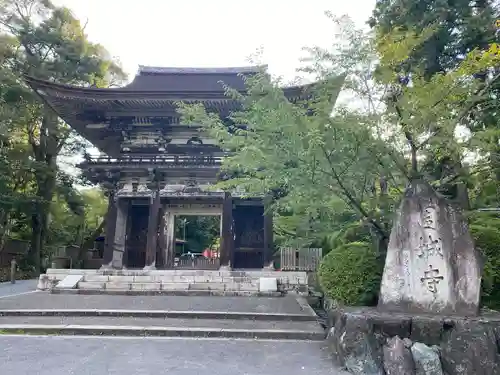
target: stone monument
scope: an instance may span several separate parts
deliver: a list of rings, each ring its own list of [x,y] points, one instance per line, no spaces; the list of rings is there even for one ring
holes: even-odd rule
[[[406,190],[392,228],[382,280],[378,307],[340,307],[332,309],[329,313],[327,340],[335,362],[355,375],[500,375],[500,313],[479,314],[481,276],[480,257],[469,232],[467,223],[461,212],[443,197],[439,196],[430,185],[422,181],[413,181]]]
[[[379,309],[384,310],[406,312],[424,312],[440,314],[467,315],[477,315],[479,307],[481,276],[480,258],[469,232],[467,223],[461,212],[444,198],[439,196],[429,184],[417,180],[410,184],[406,191],[392,228],[381,286]]]

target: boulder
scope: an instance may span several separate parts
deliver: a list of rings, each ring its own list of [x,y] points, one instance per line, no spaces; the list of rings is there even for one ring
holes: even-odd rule
[[[345,314],[342,318],[338,320],[335,328],[334,335],[337,339],[336,355],[340,364],[346,368],[352,375],[384,375],[382,363],[382,347],[381,343],[373,332],[373,328],[370,322],[365,316],[353,314]]]
[[[497,348],[497,342],[494,330],[491,325],[475,321],[460,321],[454,323],[454,327],[447,332],[441,345],[441,356],[443,368],[448,375],[495,375],[500,374],[498,349]]]
[[[417,343],[412,344],[411,351],[415,365],[416,375],[443,375],[443,372],[441,364],[438,350],[434,347],[430,347],[422,343]]]
[[[407,348],[404,341],[397,336],[390,338],[383,349],[384,367],[386,375],[415,375],[415,367],[410,349]]]

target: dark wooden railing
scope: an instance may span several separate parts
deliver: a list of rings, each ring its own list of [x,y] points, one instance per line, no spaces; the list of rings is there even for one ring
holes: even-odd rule
[[[87,158],[80,166],[101,165],[105,164],[110,165],[150,164],[175,165],[198,165],[200,164],[217,166],[222,164],[224,156],[202,155],[198,155],[194,156],[190,155],[159,155],[150,157],[144,156],[121,156],[117,158],[109,157],[105,157]]]
[[[179,269],[211,270],[215,270],[219,269],[220,265],[220,258],[205,258],[199,257],[191,259],[180,259],[175,263],[174,268]]]

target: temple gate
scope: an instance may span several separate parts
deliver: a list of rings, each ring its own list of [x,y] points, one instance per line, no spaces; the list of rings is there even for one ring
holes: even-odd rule
[[[225,95],[224,84],[243,93],[246,89],[243,77],[257,73],[263,67],[225,68],[173,68],[141,67],[135,79],[126,87],[104,89],[63,85],[28,77],[27,82],[47,105],[82,136],[88,140],[106,156],[88,157],[80,165],[88,179],[104,188],[109,199],[106,219],[104,252],[102,268],[140,268],[149,269],[173,267],[175,250],[174,225],[175,215],[203,212],[221,216],[221,233],[220,266],[230,268],[262,268],[271,265],[273,255],[272,214],[266,207],[268,197],[243,197],[241,192],[225,192],[211,188],[220,178],[219,170],[226,152],[218,147],[216,140],[208,138],[200,124],[181,125],[175,103],[180,101],[203,103],[207,110],[218,114],[225,122],[233,110],[241,109],[241,104]],[[289,100],[301,99],[306,88],[298,86],[283,89]]]

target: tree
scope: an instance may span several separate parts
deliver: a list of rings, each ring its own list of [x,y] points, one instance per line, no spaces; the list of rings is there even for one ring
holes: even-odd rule
[[[396,28],[406,31],[410,30],[420,33],[431,26],[436,31],[409,54],[408,58],[397,67],[402,76],[418,67],[422,70],[422,77],[427,80],[437,74],[448,72],[458,68],[467,54],[476,49],[486,51],[497,39],[496,21],[498,13],[498,3],[492,0],[464,1],[445,1],[429,0],[414,2],[403,0],[392,1],[378,0],[372,17],[369,23],[382,39]],[[484,160],[489,161],[497,180],[496,184],[497,196],[494,204],[500,204],[500,128],[498,120],[499,107],[497,98],[500,93],[500,82],[493,82],[476,105],[478,110],[470,113],[460,122],[472,132],[472,142],[475,146],[475,152],[482,155]],[[427,165],[429,173],[439,174],[444,169],[455,168],[455,173],[464,167],[458,162],[459,156],[441,152],[437,155],[433,155],[428,158],[438,160]],[[458,179],[449,183],[447,189],[450,195],[461,191],[461,201],[467,200],[465,185],[471,182]],[[475,72],[474,76],[483,81],[488,80],[491,75],[496,76],[499,72],[498,67],[490,66],[488,70]],[[462,202],[466,207],[468,202]]]
[[[390,229],[391,215],[407,180],[426,178],[422,165],[429,151],[435,153],[445,145],[445,152],[463,156],[462,144],[453,136],[457,125],[477,108],[491,82],[482,82],[474,79],[474,74],[497,64],[500,56],[495,46],[485,53],[473,50],[456,69],[426,79],[424,72],[415,67],[411,72],[411,84],[402,80],[397,68],[407,60],[407,56],[434,35],[435,30],[427,29],[422,33],[397,31],[377,40],[374,34],[356,30],[348,19],[335,19],[340,28],[342,40],[330,51],[313,48],[308,71],[316,73],[318,80],[308,99],[299,103],[290,103],[284,96],[279,80],[272,80],[264,71],[247,79],[247,94],[242,95],[229,88],[227,94],[243,103],[243,111],[231,115],[231,123],[243,125],[229,127],[215,115],[206,113],[202,106],[179,104],[185,122],[202,123],[223,148],[234,153],[225,161],[227,169],[240,171],[239,177],[221,183],[223,187],[239,186],[251,193],[267,193],[278,186],[286,189],[287,195],[275,202],[279,215],[278,224],[291,221],[287,213],[293,215],[293,226],[288,231],[309,239],[320,240],[336,229],[335,217],[339,211],[352,210],[358,219],[367,224],[382,256]],[[343,85],[355,98],[365,102],[368,110],[337,105],[332,115],[332,108]],[[378,107],[382,99],[387,106]],[[437,186],[448,181],[436,181]]]
[[[17,111],[23,120],[24,130],[28,140],[34,160],[36,192],[36,198],[31,217],[32,221],[31,258],[36,270],[40,269],[40,253],[47,236],[50,208],[58,181],[58,172],[57,159],[64,147],[72,147],[67,143],[71,134],[69,127],[58,119],[54,112],[47,106],[41,105],[32,92],[24,84],[22,78],[24,74],[47,80],[67,84],[103,87],[124,78],[123,72],[103,47],[89,42],[80,23],[71,13],[69,9],[62,7],[55,7],[49,0],[5,0],[1,3],[0,14],[0,23],[4,38],[8,38],[14,47],[6,49],[10,54],[3,58],[3,68],[9,70],[15,84],[9,90],[17,93],[19,102],[23,104]]]

